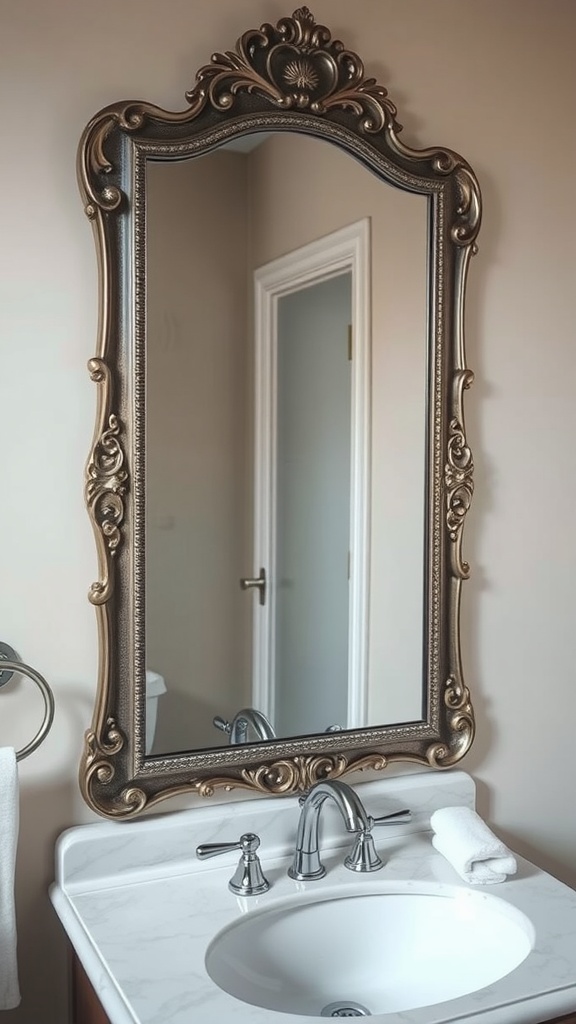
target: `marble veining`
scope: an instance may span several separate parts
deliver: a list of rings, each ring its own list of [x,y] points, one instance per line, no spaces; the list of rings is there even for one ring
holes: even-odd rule
[[[51,891],[51,898],[76,951],[113,1024],[220,1024],[231,1019],[240,1024],[288,1024],[291,1016],[243,1003],[220,990],[210,979],[203,964],[206,948],[217,933],[240,916],[275,904],[280,900],[323,892],[335,896],[352,882],[365,892],[390,891],[399,881],[424,890],[432,883],[450,890],[468,887],[432,845],[428,819],[437,807],[474,802],[474,786],[470,777],[459,771],[441,774],[423,773],[357,786],[370,814],[378,815],[409,805],[415,813],[411,824],[374,832],[378,850],[386,864],[378,873],[354,876],[342,866],[342,848],[350,843],[337,817],[328,815],[322,845],[327,874],[324,880],[304,883],[291,880],[286,873],[300,809],[295,798],[252,801],[201,808],[132,823],[82,826],[65,833],[57,846],[57,879]],[[533,1024],[576,1009],[576,893],[519,857],[519,874],[501,884],[474,889],[503,899],[526,915],[535,927],[535,946],[524,962],[507,976],[477,992],[429,1007],[395,1014],[374,1014],[372,1020],[385,1024],[439,1024],[450,1021],[480,1021],[484,1024]],[[200,863],[193,855],[198,842],[235,839],[249,827],[262,837],[262,864],[272,886],[269,892],[256,898],[236,898],[226,885],[238,858],[236,853]],[[451,935],[434,934],[430,941],[444,944],[449,958]],[[299,1024],[315,1024],[317,1016],[298,1016]]]

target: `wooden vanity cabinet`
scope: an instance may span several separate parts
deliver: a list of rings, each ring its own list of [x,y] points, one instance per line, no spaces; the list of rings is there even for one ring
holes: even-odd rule
[[[72,967],[71,971],[72,983],[72,1024],[111,1024],[103,1009],[95,992],[81,964],[76,955],[72,952]],[[542,1024],[576,1024],[576,1012],[572,1014],[541,1023]]]
[[[71,997],[72,1005],[71,1020],[72,1024],[111,1024],[101,1005],[97,995],[92,986],[76,954],[72,952],[71,961]]]

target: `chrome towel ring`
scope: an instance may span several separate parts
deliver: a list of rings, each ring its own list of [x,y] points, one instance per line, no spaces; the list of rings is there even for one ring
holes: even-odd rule
[[[16,652],[6,644],[0,643],[0,689],[9,682],[14,672],[27,676],[35,682],[42,694],[44,702],[44,715],[40,728],[28,744],[16,752],[16,761],[22,760],[35,751],[41,744],[52,726],[55,706],[53,692],[44,677],[33,668],[18,660]]]

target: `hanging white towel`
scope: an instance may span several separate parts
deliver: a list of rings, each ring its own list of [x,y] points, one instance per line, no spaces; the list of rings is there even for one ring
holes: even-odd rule
[[[20,996],[17,965],[17,943],[15,913],[14,884],[15,867],[19,820],[18,774],[14,748],[0,748],[0,1010],[14,1009],[20,1002]]]
[[[508,875],[514,875],[517,870],[516,859],[510,851],[494,834],[479,815],[469,807],[460,806],[443,808],[433,813],[430,823],[435,834],[432,841],[434,846],[452,865],[455,869],[467,882],[475,884],[492,884],[505,881]]]

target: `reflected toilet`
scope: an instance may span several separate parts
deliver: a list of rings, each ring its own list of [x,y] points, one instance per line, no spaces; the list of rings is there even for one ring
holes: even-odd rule
[[[156,728],[158,711],[158,701],[160,696],[166,692],[166,686],[164,678],[160,673],[146,669],[146,732],[145,753],[147,754],[151,752],[153,746]]]

